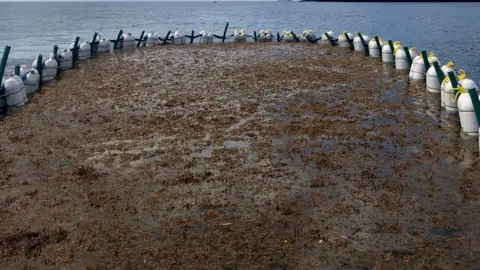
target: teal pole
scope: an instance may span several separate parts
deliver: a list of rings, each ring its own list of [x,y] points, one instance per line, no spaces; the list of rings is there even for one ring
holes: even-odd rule
[[[255,43],[257,42],[257,34],[255,30],[254,30],[253,34],[253,38]]]
[[[191,35],[190,42],[191,40],[190,44],[193,44],[194,40],[194,30],[192,30]]]
[[[59,46],[55,45],[54,44],[53,53],[55,57],[56,59],[57,57],[58,51],[58,47]]]
[[[72,69],[75,65],[75,63],[78,57],[78,44],[80,39],[81,38],[77,36],[75,39],[74,44],[74,46],[72,54]]]
[[[473,89],[468,89],[468,92],[471,98],[478,125],[480,126],[480,102],[475,88]]]
[[[424,49],[421,53],[424,63],[426,69],[428,72],[429,67],[430,69],[430,65],[429,63],[427,54],[425,50]]]
[[[406,45],[404,48],[404,50],[406,54],[407,60],[409,64],[409,70],[412,64],[412,60],[409,49]]]
[[[377,37],[379,36],[375,36],[375,40],[378,48],[380,59],[381,61],[382,57],[382,49],[379,38]]]
[[[454,90],[453,89],[455,96],[457,93],[459,91],[454,89],[458,87],[458,83],[457,80],[453,71],[449,72],[448,71],[448,76],[452,85],[452,88],[453,86]]]
[[[362,34],[360,33],[357,34],[361,40],[362,44],[364,45],[364,49],[367,56],[369,54],[368,45],[369,44],[366,44]]]
[[[97,44],[96,39],[98,35],[98,34],[96,31],[93,36],[92,41],[90,45],[91,45],[91,57],[93,57],[93,54],[97,52],[97,46],[98,42]]]
[[[353,42],[349,37],[347,32],[345,32],[344,35],[348,42],[349,42],[350,50],[354,50]]]
[[[135,47],[139,48],[142,41],[143,41],[143,36],[144,38],[145,31],[143,30],[137,43],[137,46]]]
[[[42,54],[39,54],[37,58],[37,63],[36,68],[39,74],[40,82],[39,80],[39,85],[43,84],[41,79],[43,74],[43,58]]]
[[[224,43],[226,38],[227,30],[228,30],[229,22],[227,22],[225,27],[222,39],[222,43]]]
[[[0,81],[3,77],[7,62],[10,50],[11,50],[11,47],[7,45],[6,44],[3,54],[2,59],[0,65]],[[1,84],[1,80],[0,82]]]
[[[117,39],[115,40],[113,50],[114,50],[118,49],[118,45],[121,38],[123,34],[123,30],[121,28],[117,36]]]
[[[20,66],[21,65],[17,64],[15,66],[14,74],[18,76],[20,75]]]
[[[440,85],[443,81],[445,77],[443,72],[440,67],[437,61],[436,60],[433,64],[434,67],[439,81],[440,83]]]
[[[167,33],[163,42],[163,45],[166,45],[167,42],[171,32],[171,31],[170,29]]]
[[[330,42],[332,46],[335,46],[335,43],[332,37],[329,37],[331,36],[327,33],[329,32],[325,32],[325,35]]]
[[[394,46],[392,40],[389,40],[388,43],[391,49],[392,55],[394,52]]]

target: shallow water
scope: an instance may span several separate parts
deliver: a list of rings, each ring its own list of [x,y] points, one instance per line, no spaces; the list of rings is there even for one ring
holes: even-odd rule
[[[65,49],[77,35],[83,40],[91,39],[94,32],[111,39],[115,38],[120,28],[137,36],[144,30],[158,32],[162,37],[169,30],[182,30],[189,33],[192,29],[198,32],[203,29],[209,29],[218,34],[222,33],[226,22],[229,21],[231,28],[242,27],[250,34],[263,28],[269,28],[276,32],[286,28],[298,33],[306,29],[312,28],[318,33],[326,29],[334,30],[338,36],[342,31],[361,32],[372,35],[378,35],[386,39],[400,40],[405,45],[436,52],[444,63],[450,60],[454,60],[458,68],[463,68],[475,79],[480,79],[480,60],[476,54],[480,40],[480,26],[479,3],[310,3],[288,2],[222,2],[214,3],[210,2],[121,2],[97,3],[93,2],[67,3],[12,3],[0,2],[0,30],[2,34],[1,51],[6,44],[12,46],[7,71],[12,71],[15,63],[30,64],[39,52],[49,56],[55,43]]]

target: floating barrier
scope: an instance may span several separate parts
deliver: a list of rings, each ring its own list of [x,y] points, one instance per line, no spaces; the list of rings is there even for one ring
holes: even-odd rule
[[[376,58],[380,58],[384,63],[394,63],[396,69],[409,71],[409,79],[414,80],[426,80],[426,90],[431,93],[440,93],[441,106],[450,112],[458,112],[463,132],[470,135],[477,135],[479,130],[480,114],[480,103],[476,83],[466,77],[464,72],[460,70],[460,77],[456,78],[453,62],[448,62],[445,66],[440,66],[440,62],[434,54],[427,55],[425,50],[419,55],[415,49],[402,46],[399,41],[386,41],[376,36],[372,39],[368,36],[361,33],[355,35],[350,32],[344,32],[335,39],[333,31],[325,31],[318,39],[313,30],[305,30],[300,34],[296,35],[293,31],[282,30],[281,34],[277,32],[276,37],[276,42],[304,42],[325,44],[345,48],[356,51],[364,51],[366,55]],[[142,31],[138,39],[131,33],[124,34],[120,29],[116,39],[108,40],[95,33],[90,41],[79,43],[79,36],[74,39],[68,49],[60,50],[55,44],[53,54],[47,59],[43,59],[42,55],[38,56],[32,64],[31,70],[25,65],[16,67],[15,73],[7,77],[0,90],[0,108],[3,114],[7,114],[8,106],[24,106],[28,101],[27,94],[31,94],[41,90],[41,85],[52,81],[59,76],[62,70],[74,68],[77,60],[86,60],[97,54],[118,50],[172,44],[180,45],[189,43],[193,44],[195,39],[199,39],[198,43],[203,44],[213,43],[215,39],[219,39],[223,43],[229,40],[236,42],[246,42],[249,37],[255,42],[274,42],[274,34],[269,30],[254,31],[252,35],[248,35],[244,29],[236,28],[231,35],[227,35],[230,23],[226,23],[223,35],[216,35],[208,30],[201,31],[197,36],[193,30],[190,34],[185,34],[181,31],[168,32],[163,38],[154,32],[146,33]],[[7,59],[11,48],[6,45],[0,68],[0,74],[4,74]]]

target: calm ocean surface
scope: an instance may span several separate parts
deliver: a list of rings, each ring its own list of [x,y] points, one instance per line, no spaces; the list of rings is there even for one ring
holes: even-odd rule
[[[276,32],[286,28],[298,33],[306,29],[314,29],[317,34],[326,29],[333,30],[337,36],[343,31],[360,32],[373,36],[378,35],[386,39],[400,40],[403,45],[412,46],[420,50],[434,51],[444,63],[452,59],[458,68],[463,68],[473,78],[480,82],[480,3],[311,3],[289,2],[221,2],[216,3],[210,2],[136,2],[18,3],[0,2],[0,51],[7,45],[12,46],[7,72],[13,71],[13,65],[17,63],[30,65],[38,53],[49,56],[55,43],[62,48],[68,47],[76,35],[81,36],[81,41],[91,39],[95,30],[104,37],[115,39],[119,29],[133,33],[137,38],[143,30],[153,30],[164,36],[168,30],[199,31],[207,28],[218,34],[222,32],[226,21],[230,22],[230,27],[243,27],[248,33],[265,28],[269,28]]]

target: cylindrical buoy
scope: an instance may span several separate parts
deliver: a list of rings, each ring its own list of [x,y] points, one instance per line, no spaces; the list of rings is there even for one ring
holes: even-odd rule
[[[23,84],[23,79],[19,76],[21,71],[21,69],[20,65],[17,64],[15,67],[15,74],[14,78],[19,86],[22,94],[24,103],[26,104],[28,101],[27,95],[25,89],[24,82]]]
[[[260,42],[272,42],[273,40],[273,36],[271,30],[269,29],[265,30],[263,29],[259,31],[258,40]]]
[[[291,31],[282,30],[282,41],[285,42],[295,42],[296,40]]]
[[[306,40],[308,42],[309,40],[312,41],[316,40],[317,38],[313,30],[311,29],[307,29],[309,30],[304,30],[302,34],[303,36]]]
[[[389,44],[384,44],[382,50],[382,61],[386,63],[393,63],[395,62],[395,58],[392,50]]]
[[[413,60],[409,75],[409,78],[415,80],[425,80],[426,78],[427,69],[425,66],[425,60],[424,60],[422,55],[418,55],[413,58]],[[429,57],[428,62],[431,67],[434,61],[438,61],[438,58],[432,56],[432,54],[430,55],[433,57]]]
[[[455,95],[455,92],[458,85],[457,80],[454,76],[453,73],[449,73],[448,76],[446,76],[441,85],[441,103],[443,107],[445,107],[446,111],[450,112],[454,112],[454,113],[458,111],[458,107],[457,102]],[[453,78],[454,82],[452,84],[452,80]]]
[[[100,39],[97,52],[101,53],[105,52],[109,52],[110,50],[111,44],[110,40],[104,38]]]
[[[343,32],[342,34],[338,36],[338,43],[339,47],[346,48],[350,48],[350,43],[347,38],[347,35],[351,42],[354,38],[354,34],[350,32]]]
[[[18,79],[22,80],[16,75],[12,74],[5,80],[4,84],[6,100],[6,102],[8,106],[22,107],[25,105],[25,98],[26,94],[24,93],[25,89],[24,90],[23,81],[21,85]]]
[[[473,136],[478,135],[478,131],[479,127],[471,97],[467,89],[478,89],[478,87],[474,81],[467,78],[463,80],[462,88],[460,89],[461,93],[457,101],[458,108],[460,121],[462,129],[466,134]],[[479,90],[475,90],[477,91],[477,97]]]
[[[33,93],[37,91],[39,87],[40,77],[38,71],[32,68],[32,70],[31,70],[26,74],[24,82],[25,88],[26,93],[29,94]]]
[[[43,71],[41,81],[42,79],[42,83],[47,83],[53,80],[55,77],[57,73],[58,64],[54,57],[54,55],[52,54],[49,59],[46,60],[43,65]]]
[[[234,42],[245,42],[246,40],[247,35],[245,31],[245,30],[236,28],[238,29],[235,29],[233,39]]]
[[[406,52],[403,50],[401,49],[394,51],[395,55],[395,68],[398,70],[408,70],[410,67],[410,65],[407,59]]]
[[[159,44],[159,40],[158,35],[153,32],[151,32],[147,34],[147,36],[146,47],[150,47],[155,46]]]
[[[130,33],[128,33],[123,35],[123,48],[127,49],[131,49],[136,47],[135,41],[135,37]]]
[[[369,53],[371,57],[377,58],[381,57],[379,48],[377,43],[375,39],[371,39],[368,46],[369,46]],[[383,55],[383,51],[384,41],[381,39],[379,39],[380,47],[382,49],[382,53]]]
[[[92,58],[91,57],[91,47],[89,42],[88,41],[84,41],[79,47],[78,55],[78,59],[80,60],[84,60]]]
[[[73,64],[73,55],[71,50],[64,49],[60,54],[59,58],[60,68],[60,69],[64,70],[72,68]]]
[[[360,37],[357,34],[354,39],[353,41],[354,45],[354,50],[360,52],[365,52],[365,46],[362,41]],[[370,40],[371,40],[369,36],[365,35],[362,34],[363,39],[367,47],[370,42]]]
[[[440,80],[443,80],[444,76],[443,72],[441,69],[438,71],[436,67],[435,68],[435,63],[438,67],[438,62],[434,62],[430,68],[428,70],[426,76],[426,87],[428,92],[433,93],[440,93],[441,91],[441,85]],[[442,74],[439,75],[443,77],[442,78],[438,78],[438,72]]]

